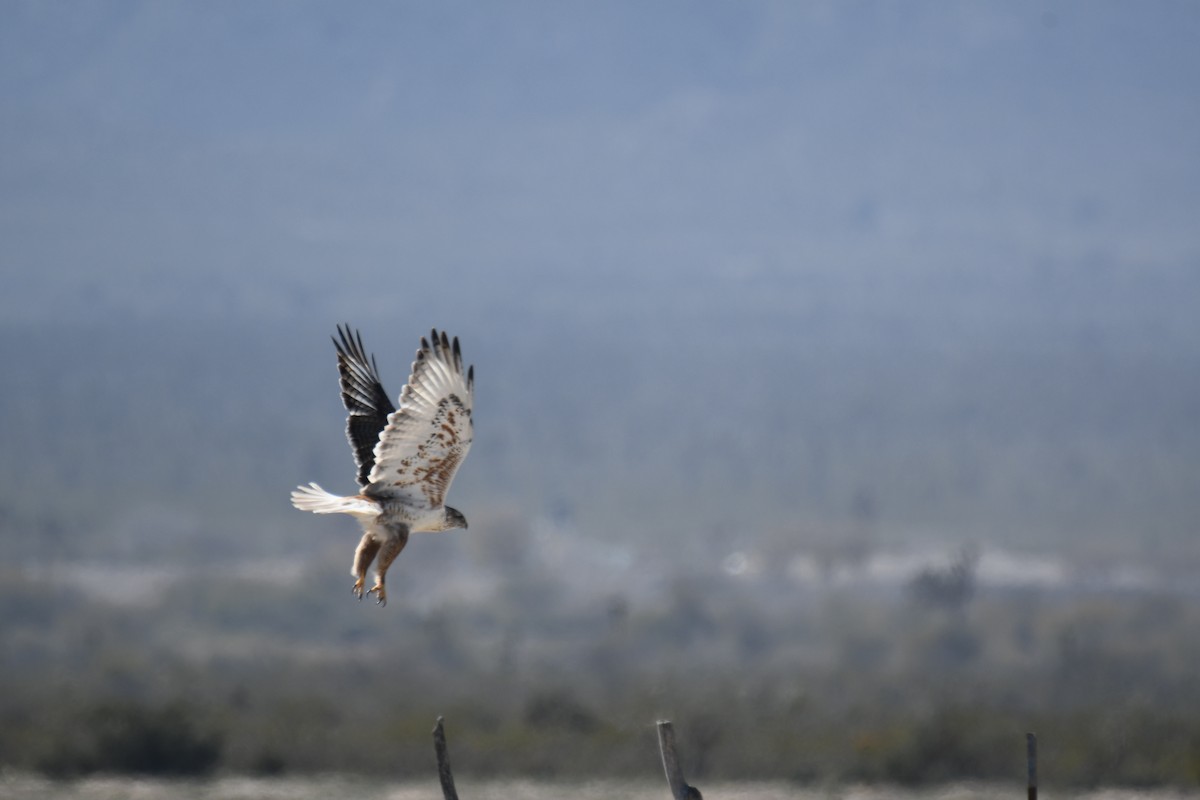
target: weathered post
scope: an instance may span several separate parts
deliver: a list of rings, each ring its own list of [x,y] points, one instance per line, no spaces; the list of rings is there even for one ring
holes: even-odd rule
[[[1036,735],[1031,732],[1026,734],[1027,754],[1027,800],[1037,800],[1037,742]]]
[[[687,784],[685,780],[676,754],[673,725],[670,721],[659,721],[657,725],[661,756],[668,783],[672,796],[676,800],[702,800],[702,795],[698,789]]]
[[[443,717],[438,716],[433,733],[439,778],[443,793],[444,800],[458,800],[449,762],[446,741],[443,726]]]

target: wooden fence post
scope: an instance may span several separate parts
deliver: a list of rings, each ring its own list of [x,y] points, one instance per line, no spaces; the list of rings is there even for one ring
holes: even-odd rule
[[[667,780],[672,796],[676,800],[702,800],[702,795],[698,789],[687,784],[684,778],[682,770],[679,765],[676,752],[673,726],[670,721],[659,721],[657,725],[660,751]]]
[[[449,762],[446,741],[443,726],[443,717],[438,716],[433,733],[439,778],[443,793],[444,800],[458,800]]]
[[[1026,734],[1027,756],[1027,800],[1037,800],[1038,789],[1037,784],[1037,739],[1035,734],[1031,732]]]

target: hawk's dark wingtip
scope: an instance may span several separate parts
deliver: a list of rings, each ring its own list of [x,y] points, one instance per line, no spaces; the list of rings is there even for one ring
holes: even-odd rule
[[[449,360],[454,369],[462,375],[464,365],[460,341],[457,336],[451,337],[447,332],[432,328],[428,338],[423,336],[420,340],[420,346],[416,354],[414,366],[430,357]],[[467,375],[468,386],[473,386],[473,365]]]
[[[346,431],[358,467],[357,482],[364,487],[374,463],[373,450],[390,414],[396,410],[380,382],[377,364],[374,355],[368,355],[360,333],[347,322],[336,326],[337,336],[333,338],[337,356],[342,401],[348,412]]]
[[[357,331],[348,323],[341,323],[336,326],[338,337],[331,337],[339,353],[349,356],[361,356],[365,361],[365,348],[362,341],[361,332]]]

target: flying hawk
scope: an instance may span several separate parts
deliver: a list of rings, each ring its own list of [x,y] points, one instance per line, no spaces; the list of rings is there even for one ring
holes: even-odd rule
[[[349,415],[345,429],[358,466],[357,479],[361,493],[342,497],[327,492],[314,482],[291,492],[292,504],[298,509],[320,514],[343,513],[356,517],[364,531],[353,561],[354,594],[362,600],[366,572],[377,556],[376,585],[367,592],[377,594],[377,603],[386,606],[385,576],[391,564],[406,545],[410,532],[432,532],[469,527],[463,513],[443,503],[452,481],[472,442],[473,366],[464,372],[459,341],[433,329],[430,341],[422,337],[408,381],[399,397],[399,410],[393,406],[381,384],[374,356],[368,357],[360,335],[348,326],[338,326],[335,340],[342,398]]]

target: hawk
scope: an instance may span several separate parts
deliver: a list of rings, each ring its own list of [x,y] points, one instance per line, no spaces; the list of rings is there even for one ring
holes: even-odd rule
[[[342,513],[356,517],[364,532],[353,559],[354,595],[362,600],[367,570],[376,558],[376,584],[367,593],[376,595],[379,606],[387,605],[385,581],[389,567],[405,546],[411,532],[433,532],[469,527],[464,514],[443,502],[455,474],[470,449],[473,435],[473,365],[464,372],[459,340],[434,329],[429,340],[422,337],[408,380],[399,397],[399,409],[393,406],[381,384],[375,358],[367,355],[360,333],[339,324],[335,340],[342,398],[348,413],[346,433],[354,453],[360,494],[337,497],[314,483],[293,490],[290,501],[298,509],[319,514]]]

